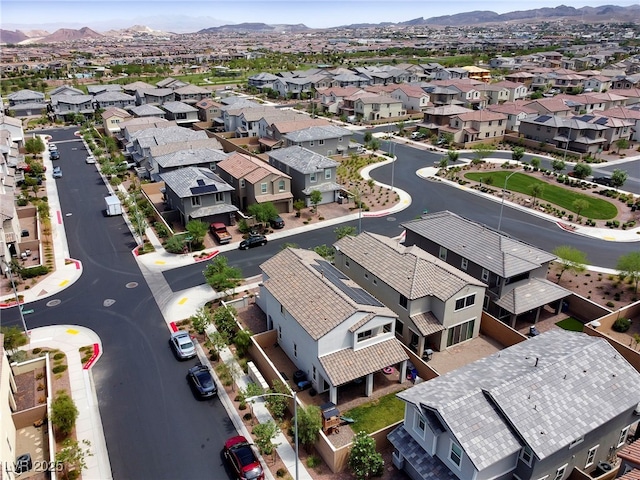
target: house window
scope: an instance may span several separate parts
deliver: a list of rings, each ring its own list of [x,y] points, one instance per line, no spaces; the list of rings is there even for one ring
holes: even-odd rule
[[[325,141],[322,139],[321,138],[318,142],[320,146],[324,145]]]
[[[365,279],[369,279],[369,275],[368,273],[364,273],[364,277]]]
[[[239,184],[240,186],[240,188],[245,188],[246,182],[245,184],[245,179],[241,179]]]
[[[459,467],[461,466],[462,454],[463,452],[461,447],[456,444],[452,442],[451,441],[451,446],[449,455],[449,459],[457,466]]]
[[[281,304],[280,306],[281,314],[284,316],[286,316],[287,312],[285,307]]]
[[[224,199],[224,194],[222,193],[216,193],[215,196],[215,203],[223,203]]]
[[[280,325],[278,327],[278,338],[281,339],[282,339],[282,329]]]
[[[339,137],[338,140],[339,144],[340,143],[343,141],[343,137]]]
[[[310,141],[309,144],[310,147],[313,147],[314,145],[314,141]]]
[[[569,446],[570,449],[579,444],[583,442],[584,440],[584,436],[581,436],[570,443]]]
[[[377,285],[377,278],[374,277],[372,280],[372,283],[375,285]]]
[[[388,333],[391,332],[391,323],[389,323],[384,325],[383,326],[383,331],[384,333]]]
[[[397,335],[401,337],[403,336],[403,326],[404,328],[403,322],[399,321],[401,320],[396,320],[395,329],[396,336]]]
[[[487,282],[489,281],[489,272],[487,269],[483,269],[482,272],[481,277],[482,281]]]
[[[216,162],[212,162],[211,164],[210,162],[209,168],[210,170],[215,171],[216,169],[217,164]]]
[[[201,197],[199,196],[194,196],[196,197],[191,197],[191,205],[194,207],[201,206]]]
[[[332,173],[330,168],[326,168],[328,169],[324,169],[324,177],[326,180],[330,180],[332,177]]]
[[[400,295],[399,301],[399,305],[405,309],[407,309],[408,305],[408,299],[404,295]]]
[[[317,173],[315,172],[313,172],[309,174],[310,183],[316,183],[317,181]]]
[[[557,470],[555,476],[554,475],[554,480],[560,480],[564,477],[565,471],[566,473],[567,464],[565,464]]]
[[[267,189],[267,184],[266,182],[262,182],[260,186],[261,192],[262,194],[266,194],[268,190]]]
[[[372,337],[372,330],[365,330],[367,331],[359,332],[357,335],[357,340],[358,342],[366,340]]]
[[[316,379],[316,368],[314,364],[312,367],[312,377],[315,381]]]
[[[447,255],[447,249],[441,246],[439,248],[439,258],[444,261],[446,261]]]
[[[294,357],[298,358],[297,357],[297,344],[294,343]]]
[[[348,259],[346,260],[345,261],[345,265],[348,269],[350,267],[350,263]]]
[[[447,347],[457,344],[472,338],[475,324],[475,318],[466,322],[459,324],[448,329],[447,338]]]
[[[532,452],[532,450],[527,446],[526,446],[521,450],[520,455],[520,459],[529,466],[531,466],[531,462],[533,457]]]
[[[621,447],[626,441],[627,435],[630,427],[628,426],[621,431],[618,442],[617,447]]]
[[[414,429],[423,437],[424,433],[426,427],[426,423],[425,419],[419,412],[415,418],[415,427]]]
[[[456,311],[475,305],[475,294],[472,294],[465,297],[460,298],[456,300],[455,308],[455,312]]]
[[[594,463],[596,454],[598,449],[599,445],[597,445],[588,450],[587,459],[585,464],[585,468],[589,467],[590,466]]]
[[[281,192],[285,191],[285,181],[283,180],[279,180],[278,185],[278,191]]]
[[[468,260],[466,258],[462,258],[461,261],[461,269],[463,270],[467,270],[468,266]]]

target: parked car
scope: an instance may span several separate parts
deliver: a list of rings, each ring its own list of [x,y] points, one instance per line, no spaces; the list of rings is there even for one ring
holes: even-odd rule
[[[210,370],[207,366],[200,364],[189,369],[187,375],[187,380],[195,394],[201,398],[209,398],[217,394],[217,388]]]
[[[50,159],[53,160],[58,160],[60,159],[60,155],[58,151],[56,150],[50,152]]]
[[[284,220],[279,216],[276,216],[276,217],[270,220],[269,222],[272,228],[277,229],[279,229],[284,228],[285,224]]]
[[[90,155],[86,157],[85,162],[88,164],[95,164],[96,162],[95,157],[92,155]]]
[[[53,178],[62,178],[62,171],[60,166],[55,166],[53,170]]]
[[[254,234],[249,236],[248,238],[240,242],[239,249],[244,250],[258,246],[262,246],[266,245],[267,241],[266,236],[258,234]]]
[[[57,151],[57,147],[54,143],[50,143],[48,147],[48,149],[50,152],[53,151]]]
[[[169,343],[178,359],[185,360],[196,356],[195,346],[188,332],[179,330],[171,334],[169,341]]]
[[[607,177],[594,177],[593,180],[593,182],[598,184],[606,186],[610,186],[612,185],[611,178]]]
[[[223,454],[226,461],[233,472],[235,480],[264,480],[264,473],[252,446],[244,436],[235,436],[226,441],[224,447]]]

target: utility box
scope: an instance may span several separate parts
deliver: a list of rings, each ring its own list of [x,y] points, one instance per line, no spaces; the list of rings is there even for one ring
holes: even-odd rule
[[[105,196],[106,210],[106,216],[122,215],[122,207],[121,203],[119,199],[116,195],[111,195],[106,197]]]

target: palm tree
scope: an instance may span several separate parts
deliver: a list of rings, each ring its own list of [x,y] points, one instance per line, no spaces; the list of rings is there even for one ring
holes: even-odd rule
[[[540,184],[532,184],[534,185],[530,185],[531,194],[533,198],[533,206],[537,205],[536,204],[536,199],[540,197],[542,194],[544,190],[544,185]]]

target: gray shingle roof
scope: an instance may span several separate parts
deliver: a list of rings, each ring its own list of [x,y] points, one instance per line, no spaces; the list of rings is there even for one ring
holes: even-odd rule
[[[162,173],[159,175],[165,183],[167,187],[174,191],[180,198],[186,198],[194,196],[191,189],[203,186],[215,186],[217,192],[231,191],[233,188],[221,179],[218,175],[207,169],[194,167],[187,167]]]
[[[482,282],[446,263],[416,246],[406,247],[385,236],[364,232],[355,237],[345,236],[334,244],[341,252],[395,290],[411,300],[430,296],[446,301],[468,285],[485,286]]]
[[[178,101],[170,101],[172,102],[167,102],[162,105],[162,108],[168,112],[175,113],[186,113],[197,112],[198,110],[194,107],[185,103]]]
[[[164,168],[170,168],[208,164],[224,160],[228,156],[222,150],[211,148],[199,148],[195,149],[186,149],[173,152],[168,154],[156,156],[154,158],[158,165]]]
[[[7,95],[7,99],[10,101],[15,101],[34,100],[39,99],[44,100],[45,96],[43,93],[26,89],[24,89]]]
[[[345,128],[334,125],[328,125],[326,126],[316,126],[301,130],[290,132],[283,136],[290,141],[295,142],[313,141],[323,139],[329,139],[345,137],[351,137],[351,132]]]
[[[522,285],[518,285],[494,302],[510,313],[518,315],[527,312],[536,308],[570,296],[572,292],[554,283],[542,278],[531,278],[528,282]]]
[[[291,168],[304,174],[308,174],[319,171],[320,169],[337,167],[338,163],[325,156],[299,146],[292,146],[268,152],[269,157],[289,166]]]
[[[153,105],[144,104],[144,105],[137,106],[130,109],[133,114],[137,116],[157,116],[161,115],[163,116],[167,113],[165,111]]]
[[[124,93],[119,91],[105,91],[94,96],[95,100],[99,102],[120,101],[128,101],[135,102],[135,97]]]
[[[358,312],[373,313],[394,318],[398,318],[391,310],[383,306],[361,305],[333,285],[314,267],[322,258],[313,251],[299,249],[287,248],[260,265],[264,279],[263,285],[286,309],[307,332],[316,341],[347,319]],[[346,279],[345,284],[359,288],[355,282]]]
[[[531,271],[556,259],[553,255],[489,227],[462,217],[448,211],[444,211],[426,215],[419,219],[404,223],[403,227],[438,244],[468,260],[504,278],[508,278],[523,273]]]
[[[482,469],[528,445],[540,460],[567,446],[573,441],[634,407],[640,400],[640,375],[606,340],[560,329],[554,329],[448,373],[399,393],[398,397],[419,407],[427,407],[435,410],[477,468]]]
[[[423,480],[442,480],[457,479],[456,475],[436,456],[426,455],[422,446],[416,441],[411,436],[402,424],[386,436],[395,448],[399,450],[403,457],[418,473]]]

